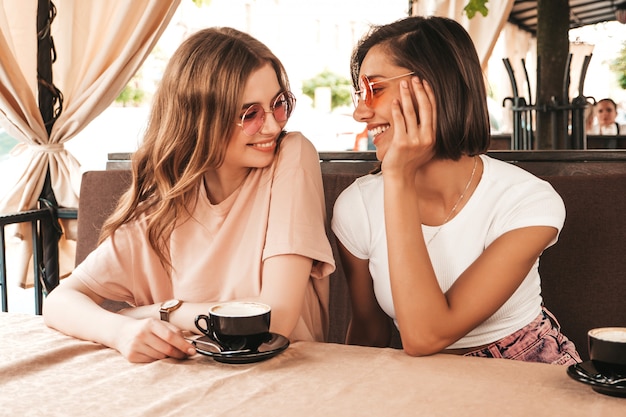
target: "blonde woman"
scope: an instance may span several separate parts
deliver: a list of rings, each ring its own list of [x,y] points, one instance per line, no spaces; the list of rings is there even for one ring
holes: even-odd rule
[[[318,155],[312,144],[300,134],[283,131],[296,103],[282,64],[266,46],[249,35],[230,28],[210,28],[191,35],[172,56],[156,94],[143,144],[133,157],[131,187],[105,225],[98,248],[45,299],[44,317],[47,324],[69,335],[114,347],[131,362],[147,362],[168,357],[185,358],[195,353],[193,346],[183,338],[183,330],[195,331],[194,316],[207,313],[210,304],[225,300],[258,300],[272,306],[271,331],[294,339],[323,341],[327,330],[328,276],[335,268],[324,227],[325,207]],[[104,299],[128,302],[133,307],[114,313],[99,307]]]

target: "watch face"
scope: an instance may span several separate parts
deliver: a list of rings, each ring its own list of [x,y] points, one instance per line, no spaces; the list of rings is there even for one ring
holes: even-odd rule
[[[179,300],[174,299],[172,300],[165,301],[162,305],[162,308],[166,308],[164,309],[170,308],[176,306],[179,302]]]

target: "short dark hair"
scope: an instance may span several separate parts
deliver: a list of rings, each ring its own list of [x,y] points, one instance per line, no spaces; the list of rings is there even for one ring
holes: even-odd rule
[[[605,98],[603,99],[602,99],[597,102],[598,104],[602,102],[607,102],[611,103],[614,109],[617,110],[617,105],[615,101],[613,99],[609,98]]]
[[[490,140],[490,125],[484,76],[475,47],[467,31],[455,21],[447,18],[413,16],[384,25],[374,27],[358,44],[354,50],[351,60],[351,71],[353,86],[357,86],[361,65],[366,55],[373,46],[380,45],[388,53],[394,64],[409,69],[432,86],[436,99],[437,122],[435,151],[438,158],[457,160],[464,154],[472,156],[488,151]]]

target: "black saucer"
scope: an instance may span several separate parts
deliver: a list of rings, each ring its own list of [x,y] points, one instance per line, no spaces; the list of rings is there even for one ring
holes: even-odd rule
[[[245,351],[234,353],[224,353],[211,339],[206,336],[202,336],[195,339],[193,343],[198,353],[211,357],[216,361],[224,363],[239,364],[251,363],[265,360],[275,356],[286,349],[289,345],[289,340],[280,334],[272,333],[270,339],[262,344],[256,352],[249,352]]]
[[[568,375],[575,380],[591,386],[593,390],[602,394],[619,397],[626,397],[626,380],[614,383],[610,383],[612,377],[608,377],[599,372],[591,361],[587,361],[569,366],[567,370]],[[626,378],[625,376],[621,378]]]

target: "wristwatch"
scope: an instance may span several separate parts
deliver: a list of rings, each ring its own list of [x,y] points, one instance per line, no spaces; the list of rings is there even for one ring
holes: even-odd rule
[[[175,311],[177,309],[181,306],[183,302],[177,299],[173,299],[165,301],[161,304],[159,312],[160,314],[160,319],[163,321],[169,322],[169,317],[171,312]]]

